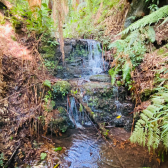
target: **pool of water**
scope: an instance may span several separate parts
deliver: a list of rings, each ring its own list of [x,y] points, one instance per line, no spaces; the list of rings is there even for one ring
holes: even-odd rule
[[[68,130],[68,132],[64,135],[62,137],[56,138],[52,141],[54,141],[56,146],[65,146],[66,150],[64,154],[62,155],[61,160],[62,164],[59,166],[62,168],[97,168],[101,167],[108,168],[112,166],[110,166],[105,164],[102,160],[103,159],[107,160],[106,159],[103,155],[102,149],[107,147],[105,142],[97,132],[94,127],[85,127],[82,129],[74,129]],[[113,160],[111,160],[111,163],[113,163]],[[108,162],[110,161],[107,158]]]

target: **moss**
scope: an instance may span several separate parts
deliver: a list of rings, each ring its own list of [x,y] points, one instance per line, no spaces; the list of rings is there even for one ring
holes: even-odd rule
[[[60,96],[64,97],[67,93],[68,95],[68,93],[71,89],[71,87],[70,83],[69,83],[66,81],[58,81],[57,83],[52,86],[53,93],[53,97],[55,98],[59,96]]]
[[[157,53],[158,55],[162,55],[165,51],[165,48],[160,48]]]
[[[63,67],[61,66],[57,66],[56,69],[59,70],[63,70]]]
[[[43,46],[41,50],[43,51],[40,51],[44,53],[43,56],[45,58],[54,58],[55,55],[55,51],[54,47],[49,46],[45,45],[46,46]]]
[[[66,109],[64,107],[60,106],[57,107],[57,108],[60,113],[62,114],[66,114]]]
[[[16,37],[12,35],[11,34],[11,38],[13,41],[17,41]]]
[[[163,56],[163,57],[167,57],[168,56],[168,52],[166,52]]]

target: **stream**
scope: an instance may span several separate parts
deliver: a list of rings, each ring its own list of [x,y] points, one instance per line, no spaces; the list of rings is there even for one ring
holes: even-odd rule
[[[98,131],[96,126],[91,120],[89,116],[85,110],[77,103],[74,97],[71,97],[69,101],[67,99],[67,109],[70,119],[76,128],[72,129],[69,129],[60,137],[53,138],[53,142],[54,142],[56,146],[62,146],[66,147],[65,153],[62,154],[60,158],[62,162],[60,167],[65,168],[102,168],[119,167],[121,166],[119,162],[117,157],[114,155],[114,151],[111,149],[109,147]],[[68,79],[71,84],[71,81],[74,86],[74,80],[77,85],[77,89],[79,90],[81,94],[85,93],[86,88],[82,85],[88,85],[88,89],[95,90],[92,92],[97,93],[97,89],[103,90],[107,90],[111,87],[110,78],[107,73],[108,67],[108,62],[104,61],[101,46],[99,42],[92,40],[81,40],[80,42],[85,44],[83,45],[77,45],[73,47],[66,64],[66,69],[63,73],[63,78]],[[114,101],[115,110],[116,116],[121,115],[122,104],[120,102],[118,97],[119,95],[118,87],[112,88]],[[103,110],[96,109],[95,105],[90,105],[95,114],[95,121],[100,121],[101,116],[109,117],[109,112],[104,114]],[[89,102],[98,99],[98,97],[90,96],[90,94],[83,95],[83,100],[89,107]],[[104,121],[108,120],[103,118]]]
[[[97,168],[101,167],[108,168],[112,166],[113,160],[108,160],[109,158],[103,154],[106,154],[102,152],[106,145],[105,141],[102,138],[100,134],[96,129],[97,129],[87,114],[83,109],[79,110],[75,98],[71,97],[70,100],[70,104],[67,103],[67,110],[69,114],[69,117],[75,126],[75,129],[68,129],[66,133],[62,137],[58,137],[53,140],[56,146],[62,146],[66,147],[66,151],[61,157],[62,163],[60,167],[65,168]],[[108,67],[108,63],[103,60],[102,50],[99,42],[92,40],[81,40],[81,42],[88,43],[87,47],[82,50],[79,46],[74,47],[70,55],[71,61],[74,60],[74,62],[69,65],[67,63],[67,69],[73,69],[73,72],[76,72],[74,77],[77,82],[84,80],[90,82],[89,78],[93,75],[102,74],[106,71]],[[79,56],[79,52],[80,48],[84,54]],[[88,101],[87,95],[84,100]],[[83,92],[82,88],[80,91]],[[110,161],[111,163],[106,164]],[[73,81],[75,79],[70,79]]]
[[[129,131],[131,130],[132,124],[132,117],[130,114],[134,108],[133,104],[127,99],[127,95],[125,89],[122,87],[111,87],[111,80],[107,73],[108,67],[108,62],[104,61],[100,43],[93,40],[81,40],[77,42],[72,40],[72,41],[64,46],[68,48],[65,52],[66,58],[65,56],[66,63],[64,68],[60,68],[57,72],[56,77],[66,80],[73,86],[74,92],[80,96],[85,104],[92,110],[94,121],[92,121],[86,111],[77,100],[73,97],[66,98],[65,100],[56,100],[57,107],[64,107],[67,112],[66,114],[73,126],[68,128],[66,132],[61,135],[63,136],[48,135],[48,138],[53,140],[55,147],[64,147],[64,151],[60,152],[58,156],[61,162],[59,167],[64,168],[122,168],[122,162],[126,168],[150,167],[149,161],[145,158],[149,158],[144,151],[144,154],[140,147],[130,145],[127,141],[130,135]],[[96,123],[102,124],[107,130],[104,135],[112,134],[114,138],[114,144],[109,140],[104,140],[99,132],[97,128]],[[122,141],[119,148],[114,148],[119,141]],[[48,166],[40,166],[44,168]],[[80,45],[76,44],[80,42]]]
[[[102,159],[108,160],[105,156],[102,156],[103,153],[101,148],[106,145],[100,134],[96,129],[97,129],[85,111],[82,108],[82,111],[78,109],[76,103],[75,98],[71,97],[69,106],[67,102],[67,108],[69,115],[70,120],[74,123],[76,129],[69,129],[63,136],[58,138],[54,141],[57,146],[66,146],[66,151],[63,155],[61,159],[63,164],[59,167],[66,168],[96,168],[100,167],[109,168],[109,165],[105,165]],[[88,46],[86,52],[86,56],[81,58],[82,62],[82,68],[80,67],[78,62],[75,67],[79,68],[81,71],[80,75],[80,79],[89,81],[89,76],[94,75],[100,74],[107,70],[108,63],[103,60],[101,47],[100,43],[93,40],[81,40],[87,42]],[[72,55],[76,55],[76,51],[74,48]],[[109,160],[112,162],[114,160]]]
[[[112,166],[113,160],[108,160],[108,158],[108,157],[102,155],[105,153],[101,153],[104,146],[105,149],[105,143],[101,137],[97,135],[97,132],[93,126],[89,126],[89,127],[81,129],[77,129],[69,130],[68,131],[63,137],[57,138],[54,142],[58,145],[63,145],[66,147],[66,151],[62,156],[61,161],[62,159],[62,163],[61,167],[64,168],[95,168],[102,167],[109,168],[109,166],[104,164],[103,160],[105,160],[105,164],[107,161],[109,162],[110,161]]]

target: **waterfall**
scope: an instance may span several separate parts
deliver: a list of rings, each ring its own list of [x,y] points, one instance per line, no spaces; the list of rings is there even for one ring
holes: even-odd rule
[[[87,125],[91,125],[91,123],[87,115],[83,110],[81,111],[80,112],[78,108],[74,97],[72,97],[70,98],[70,102],[69,104],[67,99],[67,109],[69,116],[70,119],[77,128],[84,128],[83,126]]]
[[[106,71],[108,66],[107,62],[105,62],[102,56],[102,51],[100,42],[88,39],[84,40],[80,40],[83,41],[87,41],[88,47],[88,58],[86,59],[84,59],[84,67],[88,67],[87,68],[89,72],[88,74],[90,75],[94,75],[99,74],[105,71],[105,69]]]
[[[103,72],[103,65],[102,52],[101,47],[99,42],[92,40],[87,40],[88,44],[88,49],[89,55],[88,53],[89,67],[90,68],[92,72],[91,73],[92,75],[99,74]]]
[[[123,106],[118,99],[118,95],[119,97],[118,92],[118,87],[114,86],[113,89],[113,93],[115,97],[116,113],[118,115],[122,115]]]

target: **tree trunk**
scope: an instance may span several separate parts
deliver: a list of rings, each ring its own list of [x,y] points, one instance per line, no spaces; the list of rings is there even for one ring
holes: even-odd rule
[[[62,7],[61,0],[54,0],[54,7],[53,11],[54,10],[53,12],[55,25],[56,25],[56,17],[57,15],[58,25],[59,39],[60,43],[60,47],[62,54],[62,61],[64,66],[65,53],[64,55],[64,45],[63,30],[63,11]],[[55,32],[55,38],[56,36],[56,30]]]

